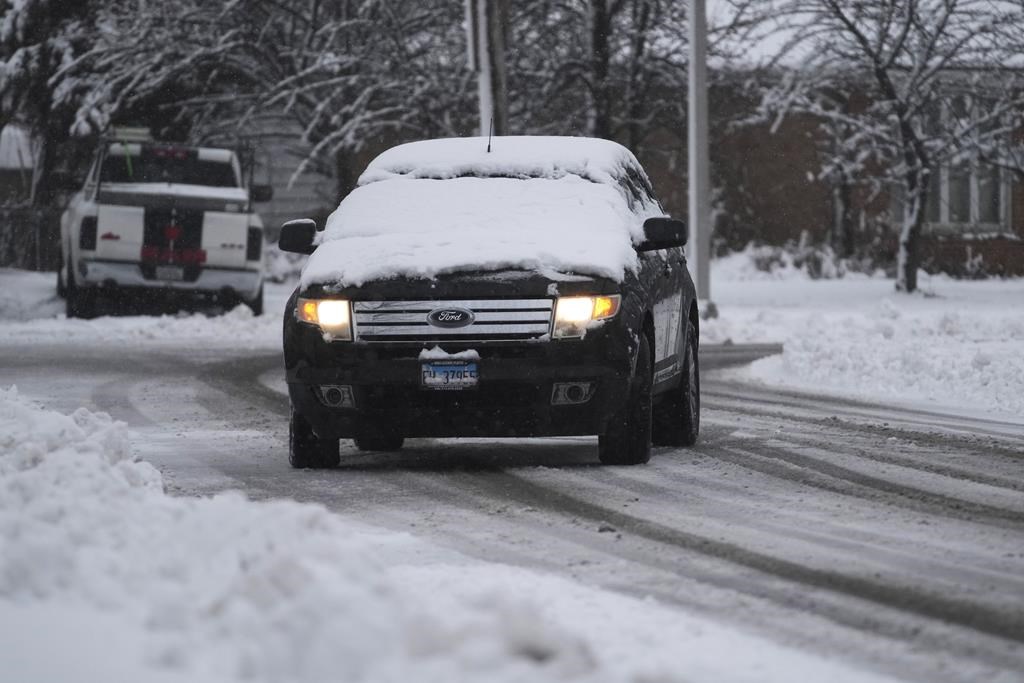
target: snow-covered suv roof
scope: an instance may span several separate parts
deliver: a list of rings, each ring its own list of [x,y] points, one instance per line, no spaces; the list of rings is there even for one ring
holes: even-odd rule
[[[451,271],[516,269],[540,272],[595,275],[619,281],[638,264],[633,244],[643,238],[643,219],[663,213],[650,191],[649,181],[633,155],[618,143],[598,139],[546,137],[497,137],[487,153],[487,138],[446,139],[401,145],[378,156],[361,176],[359,184],[330,216],[302,275],[302,284],[359,285],[371,280],[394,277],[430,277]]]
[[[490,139],[490,152],[487,137],[454,138],[431,140],[403,144],[383,152],[372,161],[359,179],[359,185],[398,177],[444,179],[469,176],[486,177],[542,178],[556,179],[572,174],[595,182],[609,184],[617,182],[630,168],[644,174],[633,154],[620,144],[608,140],[578,137],[538,136],[500,136]]]

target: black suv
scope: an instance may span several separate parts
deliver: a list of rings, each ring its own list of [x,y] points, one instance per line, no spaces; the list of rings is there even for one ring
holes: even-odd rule
[[[639,464],[649,460],[651,444],[685,446],[695,444],[699,428],[698,314],[694,287],[684,259],[685,225],[663,214],[644,171],[626,148],[601,139],[494,138],[494,151],[484,151],[486,139],[439,140],[398,146],[375,160],[323,229],[305,218],[282,225],[279,245],[285,251],[312,254],[284,315],[284,356],[291,404],[290,461],[294,467],[331,467],[339,464],[339,439],[354,439],[359,450],[399,450],[407,437],[599,435],[599,460],[606,464]],[[626,245],[621,273],[609,268],[605,253],[574,256],[606,238]],[[472,248],[435,249],[439,245],[467,243]],[[494,259],[502,253],[513,253],[505,263]],[[440,259],[430,267],[422,265],[427,257]],[[417,225],[402,227],[414,215]]]

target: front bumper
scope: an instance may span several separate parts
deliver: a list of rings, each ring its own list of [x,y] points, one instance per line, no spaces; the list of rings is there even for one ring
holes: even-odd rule
[[[479,382],[477,388],[451,392],[420,388],[420,345],[388,346],[356,343],[330,360],[321,359],[314,365],[301,358],[286,371],[293,408],[305,417],[322,438],[353,438],[366,429],[412,437],[448,437],[471,436],[501,437],[591,435],[604,433],[607,421],[628,394],[630,365],[626,356],[617,360],[606,357],[601,344],[574,342],[540,342],[517,345],[471,345],[482,356],[478,362]],[[584,404],[552,405],[554,384],[568,382],[593,383],[593,393]],[[329,408],[321,398],[319,387],[327,385],[352,386],[353,408]],[[444,350],[454,352],[464,349],[454,344]]]
[[[78,280],[80,284],[88,286],[115,287],[132,287],[195,292],[219,293],[229,289],[247,300],[256,296],[262,283],[262,273],[258,270],[226,269],[207,267],[201,268],[198,277],[192,281],[170,281],[147,279],[138,263],[87,260],[79,263]]]

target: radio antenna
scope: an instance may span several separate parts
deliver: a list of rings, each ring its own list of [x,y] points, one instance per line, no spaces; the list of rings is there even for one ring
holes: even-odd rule
[[[490,119],[489,129],[488,136],[487,153],[491,153],[491,142],[493,131],[493,123],[494,121],[493,116]]]

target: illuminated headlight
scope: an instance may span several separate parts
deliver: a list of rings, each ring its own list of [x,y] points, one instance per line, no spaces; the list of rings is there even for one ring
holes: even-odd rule
[[[556,301],[555,319],[553,337],[557,339],[582,338],[591,323],[612,318],[617,314],[621,301],[621,295],[561,297]]]
[[[352,336],[350,301],[338,299],[310,299],[298,298],[295,314],[298,321],[319,327],[327,341],[350,341]]]

